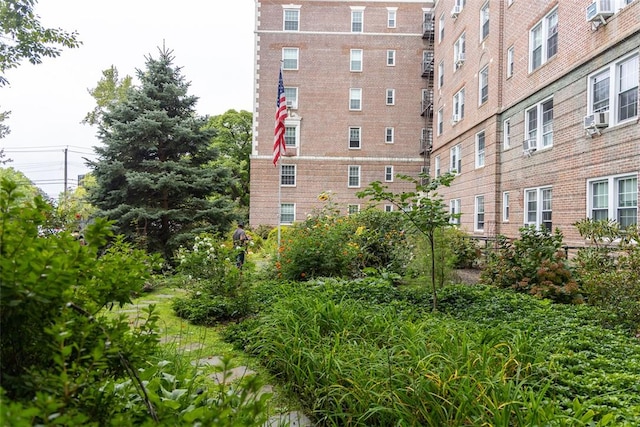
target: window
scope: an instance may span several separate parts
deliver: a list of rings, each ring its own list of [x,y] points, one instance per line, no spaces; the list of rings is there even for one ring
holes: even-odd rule
[[[390,28],[396,28],[396,22],[397,8],[387,8],[387,27]]]
[[[507,68],[506,72],[507,74],[507,78],[511,77],[513,75],[514,71],[514,47],[512,46],[508,48],[507,53]]]
[[[282,66],[283,70],[297,70],[298,68],[299,48],[283,48],[282,53],[283,61]]]
[[[396,51],[394,50],[387,50],[387,66],[395,66]]]
[[[296,87],[285,87],[285,95],[286,99],[287,107],[293,109],[297,109],[298,107],[298,88]]]
[[[439,177],[441,174],[441,164],[440,157],[439,155],[435,157],[434,164],[434,175],[435,177]]]
[[[280,224],[292,224],[295,220],[295,203],[281,203],[280,208]]]
[[[453,224],[460,225],[461,205],[461,199],[453,199],[449,201],[450,223]]]
[[[530,35],[529,50],[530,58],[529,62],[531,71],[535,70],[545,63],[557,53],[558,43],[558,18],[557,9],[554,9],[530,30]]]
[[[480,72],[479,75],[479,105],[483,104],[488,101],[489,92],[488,83],[489,85],[488,78],[488,73],[489,69],[487,64]]]
[[[461,67],[465,60],[465,54],[466,50],[465,43],[465,33],[463,33],[456,41],[454,45],[454,71]]]
[[[553,146],[553,99],[548,99],[527,110],[525,114],[526,121],[525,125],[526,131],[526,138],[535,141],[535,148],[540,149],[547,148]]]
[[[444,109],[440,108],[437,113],[437,135],[441,135],[443,132],[443,125],[444,117],[443,110]]]
[[[442,88],[442,87],[444,83],[444,60],[438,64],[438,88]]]
[[[480,10],[480,14],[481,40],[484,40],[489,34],[489,1],[482,6]]]
[[[612,125],[638,117],[638,77],[639,56],[636,54],[613,63],[589,77],[588,113],[603,112],[609,112],[609,124]]]
[[[638,180],[637,175],[628,175],[624,176],[611,176],[588,181],[588,216],[594,220],[616,220],[622,229],[632,225],[637,224],[638,212]]]
[[[393,89],[387,89],[386,92],[386,105],[394,105],[395,103],[395,90]]]
[[[281,186],[296,186],[296,165],[287,165],[281,164]]]
[[[503,123],[503,148],[506,149],[510,148],[511,144],[511,132],[510,119],[506,119]]]
[[[353,214],[357,214],[360,210],[360,205],[356,204],[349,204],[347,208],[347,211],[349,215]]]
[[[284,24],[283,29],[285,31],[299,31],[299,25],[300,9],[284,9],[283,14],[284,12],[283,21]]]
[[[392,127],[386,127],[385,130],[385,143],[394,143],[394,128]]]
[[[349,130],[349,149],[360,149],[361,147],[361,128],[359,127],[350,127]]]
[[[461,166],[462,162],[461,155],[461,146],[458,144],[450,149],[450,160],[449,171],[453,173],[457,174],[461,173]]]
[[[385,182],[393,182],[393,166],[386,166],[385,169]]]
[[[348,166],[348,187],[351,188],[356,188],[360,187],[360,166],[355,166],[352,165]]]
[[[351,32],[359,33],[363,32],[363,22],[364,8],[357,8],[353,7],[351,13]]]
[[[360,88],[351,88],[350,91],[349,109],[352,110],[361,110],[362,98],[362,89]]]
[[[509,192],[503,192],[503,196],[502,213],[503,222],[509,222],[510,206]]]
[[[476,146],[475,167],[477,168],[484,167],[485,163],[485,133],[486,132],[482,131],[476,134],[475,148]]]
[[[454,123],[459,121],[464,118],[464,107],[465,89],[463,88],[455,94],[453,100],[453,116],[452,120]]]
[[[384,211],[387,212],[393,212],[393,205],[389,204],[385,204],[384,207]]]
[[[299,122],[293,124],[285,123],[285,131],[284,135],[285,145],[286,148],[294,148],[298,146],[299,134]]]
[[[438,31],[438,42],[441,43],[444,37],[445,23],[445,15],[443,12],[440,16],[439,20]]]
[[[524,225],[534,225],[539,228],[545,228],[549,231],[552,231],[552,191],[550,187],[542,188],[525,189],[525,212]]]
[[[363,69],[363,49],[350,49],[350,72],[361,72]]]
[[[475,199],[474,227],[474,231],[483,231],[485,224],[485,215],[484,196],[476,196]]]

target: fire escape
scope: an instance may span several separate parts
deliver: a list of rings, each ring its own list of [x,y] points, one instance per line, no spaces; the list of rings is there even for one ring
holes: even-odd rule
[[[433,14],[425,11],[423,23],[423,35],[422,37],[425,42],[425,48],[423,52],[422,65],[422,76],[425,80],[425,86],[422,90],[421,115],[425,121],[420,140],[420,154],[423,158],[423,172],[429,173],[430,163],[430,155],[432,150],[433,136],[433,117],[434,113],[433,109],[434,93],[434,51],[435,23]]]

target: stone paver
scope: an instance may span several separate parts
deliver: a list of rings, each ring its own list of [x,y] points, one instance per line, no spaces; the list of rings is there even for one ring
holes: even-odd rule
[[[299,411],[288,412],[290,413],[281,414],[277,416],[270,417],[268,421],[262,427],[278,427],[282,426],[297,427],[308,427],[313,425],[310,419],[303,413]]]
[[[191,365],[196,366],[223,366],[224,364],[221,357],[216,356],[212,356],[214,357],[210,357],[197,360],[191,362]]]
[[[225,382],[227,384],[242,378],[250,375],[254,375],[256,372],[251,370],[245,366],[241,366],[230,369],[224,372],[218,372],[209,376],[218,384]]]

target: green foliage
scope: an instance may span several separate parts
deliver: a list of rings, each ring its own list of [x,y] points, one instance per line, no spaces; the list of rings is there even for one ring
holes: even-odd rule
[[[102,77],[95,88],[89,90],[89,94],[96,100],[96,105],[92,111],[88,112],[82,122],[91,125],[95,125],[102,122],[102,115],[111,104],[126,101],[127,92],[132,86],[132,77],[127,75],[123,79],[119,79],[119,74],[117,68],[113,65],[109,68],[102,71]]]
[[[195,238],[195,242],[190,250],[181,247],[178,251],[176,257],[178,274],[188,277],[189,296],[184,298],[176,298],[173,302],[173,309],[179,317],[186,319],[195,324],[206,325],[212,325],[221,322],[244,317],[252,311],[251,297],[246,285],[246,281],[235,264],[236,250],[229,242],[224,242],[209,235],[204,234]],[[245,264],[244,269],[248,269],[249,265]]]
[[[440,243],[449,248],[453,257],[453,267],[461,269],[475,267],[480,263],[481,251],[476,240],[472,239],[466,232],[456,227],[451,227],[444,230],[443,241]]]
[[[125,101],[110,103],[102,114],[102,119],[99,124],[99,136],[104,145],[96,148],[97,160],[90,163],[97,183],[90,193],[89,201],[100,210],[100,214],[114,221],[119,234],[125,235],[128,240],[153,253],[160,253],[170,262],[175,251],[182,245],[188,244],[200,233],[220,233],[227,230],[233,218],[232,201],[225,195],[233,180],[228,169],[213,163],[219,154],[211,145],[211,140],[215,135],[214,129],[206,127],[206,118],[195,115],[196,97],[187,94],[189,85],[174,64],[171,51],[162,50],[158,59],[147,58],[146,69],[137,73],[142,86],[127,90]]]
[[[39,231],[52,213],[52,208],[39,196],[28,200],[14,182],[3,178],[0,193],[0,321],[2,328],[0,339],[0,366],[1,384],[9,399],[24,402],[33,401],[40,414],[51,411],[48,415],[61,414],[61,424],[86,417],[95,420],[107,420],[114,409],[98,391],[105,381],[115,380],[132,375],[136,367],[142,365],[154,350],[158,338],[153,332],[157,318],[150,308],[145,321],[131,331],[125,318],[115,318],[102,316],[105,307],[129,302],[132,294],[141,290],[157,260],[131,247],[118,238],[105,247],[109,239],[113,239],[110,223],[99,218],[85,229],[85,245],[81,245],[69,232],[42,235]]]
[[[457,216],[450,213],[447,206],[437,191],[439,187],[444,186],[448,187],[456,176],[450,173],[434,178],[432,178],[425,174],[421,174],[417,179],[406,175],[398,175],[397,177],[414,185],[416,190],[412,192],[393,193],[388,190],[388,186],[383,185],[378,181],[373,182],[364,190],[357,193],[359,198],[367,198],[374,202],[386,201],[392,203],[403,213],[414,230],[424,235],[428,241],[431,265],[431,281],[433,297],[433,309],[437,310],[437,284],[435,243],[436,239],[436,232],[451,225],[451,220]]]
[[[580,249],[574,261],[578,280],[588,303],[604,309],[607,314],[602,317],[602,321],[625,325],[631,332],[640,333],[640,248],[638,244],[640,237],[638,226],[629,227],[621,231],[616,222],[600,221],[585,219],[575,224],[581,235],[589,242],[589,246]]]
[[[47,28],[42,26],[34,9],[37,0],[9,0],[0,2],[0,87],[8,83],[3,74],[8,70],[17,67],[21,61],[26,59],[33,64],[40,64],[45,57],[58,57],[62,51],[58,46],[70,48],[78,47],[81,43],[77,39],[78,34],[74,32],[69,33],[61,29]]]
[[[286,382],[319,424],[384,426],[395,425],[441,426],[446,425],[636,425],[640,420],[640,395],[637,388],[640,383],[640,345],[619,331],[606,331],[597,326],[595,310],[586,306],[552,305],[547,301],[483,286],[446,287],[441,292],[440,314],[422,310],[413,301],[424,299],[424,292],[397,289],[381,279],[368,279],[354,281],[324,279],[294,284],[268,283],[261,315],[233,328],[236,344],[258,356],[267,367]]]
[[[559,302],[583,302],[578,287],[569,269],[562,246],[563,235],[558,228],[553,234],[545,229],[537,229],[533,226],[528,226],[520,229],[520,238],[512,242],[504,236],[498,236],[496,242],[496,248],[488,254],[486,265],[481,274],[480,279],[481,283],[505,288],[509,288],[541,297],[549,298]]]

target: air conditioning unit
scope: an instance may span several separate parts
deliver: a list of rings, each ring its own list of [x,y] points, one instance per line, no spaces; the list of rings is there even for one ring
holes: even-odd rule
[[[537,141],[534,137],[533,139],[525,139],[523,142],[523,151],[526,153],[530,153],[537,150]]]
[[[606,19],[614,14],[614,0],[596,0],[589,5],[586,9],[586,20],[589,22],[600,21],[604,24]]]
[[[609,112],[597,112],[584,117],[584,129],[600,128],[604,128],[608,127]]]
[[[459,122],[460,121],[460,117],[459,114],[453,114],[452,117],[452,122],[455,123]]]
[[[457,17],[462,10],[462,6],[458,5],[455,5],[452,10],[451,13],[451,17],[453,18],[457,18]]]
[[[464,63],[465,59],[465,54],[464,52],[460,52],[456,55],[455,62],[457,66],[461,66]]]

